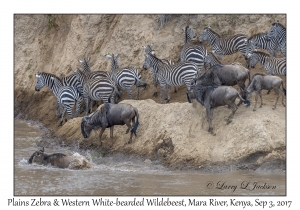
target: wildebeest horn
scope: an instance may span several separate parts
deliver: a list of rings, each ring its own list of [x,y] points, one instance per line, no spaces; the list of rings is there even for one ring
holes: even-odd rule
[[[82,118],[82,122],[86,122],[88,118],[89,117],[85,116]]]

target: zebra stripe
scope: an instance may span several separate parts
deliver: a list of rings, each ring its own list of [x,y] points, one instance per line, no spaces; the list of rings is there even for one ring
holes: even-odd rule
[[[264,67],[264,68],[268,75],[275,75],[273,74],[280,75],[286,75],[286,58],[280,58],[270,57],[270,55],[266,53],[257,51],[253,51],[255,52],[249,54],[250,63],[253,65],[250,67],[254,68],[257,63],[260,62]]]
[[[107,53],[106,58],[107,58],[111,60],[111,71],[112,71],[111,75],[111,79],[113,79],[117,85],[119,87],[124,90],[126,90],[131,100],[132,98],[133,100],[132,93],[132,88],[135,84],[136,88],[137,96],[136,98],[139,99],[139,87],[143,87],[147,86],[147,83],[141,80],[141,75],[137,69],[132,67],[129,67],[118,71],[119,67],[118,58],[118,54],[114,55],[115,54],[109,55]]]
[[[90,69],[90,65],[89,61],[90,63],[90,59],[89,57],[86,61],[86,59],[82,60],[78,60],[79,62],[80,64],[81,62],[83,72],[87,73],[91,71]]]
[[[184,45],[181,51],[180,58],[181,62],[194,62],[198,67],[201,70],[204,64],[204,58],[207,54],[207,49],[201,46],[193,45],[190,43],[191,39],[195,38],[195,33],[193,29],[188,26],[187,27],[183,29],[185,33],[185,36]]]
[[[267,35],[269,39],[276,38],[278,43],[279,43],[279,47],[282,54],[286,57],[286,28],[281,24],[280,24],[278,20],[277,22],[273,23],[272,26],[269,31]]]
[[[250,37],[247,42],[246,53],[247,54],[248,54],[257,49],[262,49],[267,50],[268,53],[274,55],[272,56],[276,57],[276,54],[279,49],[279,44],[277,39],[275,38],[268,39],[267,33],[259,33]]]
[[[66,110],[70,119],[74,118],[73,117],[72,112],[73,106],[76,104],[76,117],[78,117],[80,109],[80,103],[75,104],[77,103],[76,102],[80,100],[80,95],[81,95],[77,88],[70,86],[63,86],[62,82],[59,78],[52,74],[42,72],[37,74],[36,73],[37,81],[35,88],[36,91],[40,91],[44,86],[46,86],[50,88],[57,99],[56,110],[56,115],[58,115],[57,113],[58,107],[59,107],[63,108],[61,121],[60,124],[61,126],[63,121]]]
[[[91,100],[96,101],[101,101],[101,100],[105,103],[114,103],[114,98],[115,94],[119,97],[120,97],[119,93],[113,81],[109,78],[88,78],[88,77],[85,73],[80,70],[76,70],[75,74],[76,74],[77,79],[81,84],[83,87],[83,98],[86,104],[86,114],[87,116],[89,111],[92,112],[92,105]]]
[[[167,84],[167,102],[171,101],[170,100],[170,86],[181,86],[182,84],[186,84],[188,90],[189,90],[191,86],[191,82],[197,78],[201,75],[201,73],[198,68],[197,65],[191,62],[177,63],[179,64],[170,65],[163,63],[162,60],[154,56],[153,50],[150,54],[145,54],[144,69],[153,68],[154,70],[157,74],[161,89],[160,94],[160,103],[162,103],[162,96],[164,93],[164,89]]]
[[[242,34],[238,34],[234,35],[231,37],[226,39],[222,38],[215,32],[209,27],[205,27],[203,31],[200,38],[200,44],[204,41],[208,41],[212,47],[214,52],[221,61],[222,59],[221,55],[229,55],[239,51],[242,53],[246,60],[247,60],[246,53],[246,45],[245,40],[247,40],[248,39],[246,35]]]

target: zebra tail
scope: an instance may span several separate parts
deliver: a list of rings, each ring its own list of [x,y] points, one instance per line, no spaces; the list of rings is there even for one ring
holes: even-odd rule
[[[139,117],[138,110],[135,108],[134,107],[135,114],[137,118],[136,122],[134,126],[131,131],[132,132],[135,134],[136,137],[136,131],[138,127],[139,123],[138,119]]]

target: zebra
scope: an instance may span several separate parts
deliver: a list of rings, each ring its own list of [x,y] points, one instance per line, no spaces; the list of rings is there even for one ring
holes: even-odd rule
[[[86,60],[84,57],[84,60],[78,60],[79,63],[81,63],[83,72],[87,73],[91,71],[90,68],[90,62],[89,64],[90,60],[90,58],[89,56]]]
[[[113,81],[109,78],[93,78],[89,79],[87,74],[82,71],[78,69],[75,72],[77,79],[83,87],[83,98],[85,102],[86,106],[86,117],[90,111],[91,114],[92,110],[92,105],[91,100],[96,101],[101,101],[101,100],[105,103],[116,103],[114,102],[114,98],[115,94],[118,98],[120,98],[120,94]]]
[[[286,28],[281,24],[280,24],[278,20],[276,22],[272,24],[272,26],[268,32],[267,36],[269,39],[276,38],[278,42],[281,53],[286,57]]]
[[[229,38],[225,39],[226,38],[221,38],[220,35],[213,31],[210,26],[206,27],[205,27],[200,37],[199,42],[201,43],[205,41],[208,41],[212,47],[214,52],[217,56],[219,60],[222,60],[222,55],[229,55],[234,53],[238,51],[240,51],[245,58],[245,59],[247,63],[246,49],[246,45],[245,40],[248,40],[247,36],[243,34],[238,34],[234,35]]]
[[[119,69],[118,56],[120,55],[116,54],[117,55],[111,54],[113,55],[106,54],[105,57],[111,60],[111,78],[117,85],[119,87],[124,90],[126,90],[131,100],[132,98],[133,100],[132,93],[132,88],[135,84],[136,88],[136,92],[137,92],[136,98],[139,99],[139,88],[142,87],[146,87],[147,83],[141,80],[141,75],[137,69],[132,67],[125,68],[121,70],[117,70]]]
[[[160,92],[160,103],[162,103],[162,96],[164,93],[164,89],[167,84],[167,104],[170,100],[170,86],[180,86],[184,83],[187,87],[187,90],[190,90],[191,86],[191,82],[197,79],[201,74],[196,64],[192,62],[185,62],[183,63],[181,62],[177,64],[171,65],[166,64],[160,59],[156,57],[154,51],[151,51],[149,54],[145,54],[145,59],[143,67],[144,69],[153,68],[154,70],[157,74],[161,89]]]
[[[269,39],[267,35],[267,33],[260,33],[252,35],[248,40],[245,40],[246,44],[247,42],[246,53],[247,55],[256,49],[263,49],[267,50],[267,52],[275,57],[278,50],[279,44],[277,39],[273,37],[274,38]]]
[[[78,117],[80,109],[80,100],[81,96],[80,92],[77,87],[69,86],[63,86],[63,84],[61,80],[57,77],[55,75],[43,72],[38,72],[36,75],[37,80],[35,88],[36,91],[40,91],[44,86],[46,86],[50,88],[57,99],[56,108],[56,116],[59,116],[58,115],[57,111],[59,107],[63,109],[61,119],[59,126],[61,126],[63,122],[65,113],[67,111],[69,118],[72,119],[73,118],[72,111],[73,108],[76,103],[76,117]]]
[[[190,43],[191,39],[195,38],[196,36],[194,30],[188,26],[187,26],[182,30],[185,32],[185,36],[184,45],[181,51],[180,56],[180,61],[183,62],[194,62],[198,67],[201,70],[204,64],[204,58],[207,54],[207,52],[206,48],[201,46],[193,45]]]
[[[253,65],[250,67],[254,68],[257,63],[260,62],[264,67],[264,68],[268,75],[286,75],[286,59],[285,57],[281,58],[270,57],[270,55],[266,53],[258,51],[253,51],[253,52],[248,54],[248,59],[250,59],[250,63]]]
[[[106,71],[100,71],[102,70],[96,71],[91,71],[90,65],[89,61],[90,63],[90,58],[82,60],[78,60],[79,62],[80,64],[81,62],[82,67],[79,69],[88,75],[88,78],[107,78],[111,77],[111,73]]]
[[[157,87],[159,83],[158,79],[157,74],[153,69],[154,68],[150,68],[150,73],[153,80],[154,88],[154,90],[153,97],[157,97],[158,93]],[[153,48],[154,44],[152,42],[152,44],[145,46],[143,46],[144,49],[146,54],[147,54],[153,51],[154,53]],[[171,60],[163,59],[162,59],[161,59],[163,63],[170,65],[176,64]],[[176,86],[175,88],[175,94],[177,91]]]

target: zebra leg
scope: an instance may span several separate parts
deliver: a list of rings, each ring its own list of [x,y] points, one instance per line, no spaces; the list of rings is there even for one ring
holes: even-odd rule
[[[136,86],[136,94],[137,92],[136,100],[139,100],[139,88],[137,83]]]
[[[128,89],[127,90],[128,94],[131,100],[132,98],[133,100],[132,95],[132,89],[130,88]]]
[[[67,110],[66,107],[63,107],[62,115],[60,123],[58,126],[58,127],[62,126],[62,122],[63,123],[66,110]]]
[[[165,85],[160,84],[160,102],[162,105],[162,98],[164,94]]]
[[[169,103],[170,101],[170,87],[171,89],[170,85],[167,85],[166,89],[167,88],[166,92],[167,90],[167,98],[166,103]]]
[[[152,75],[154,87],[154,90],[153,97],[157,97],[158,95],[158,90],[157,89],[158,83],[156,75]]]

